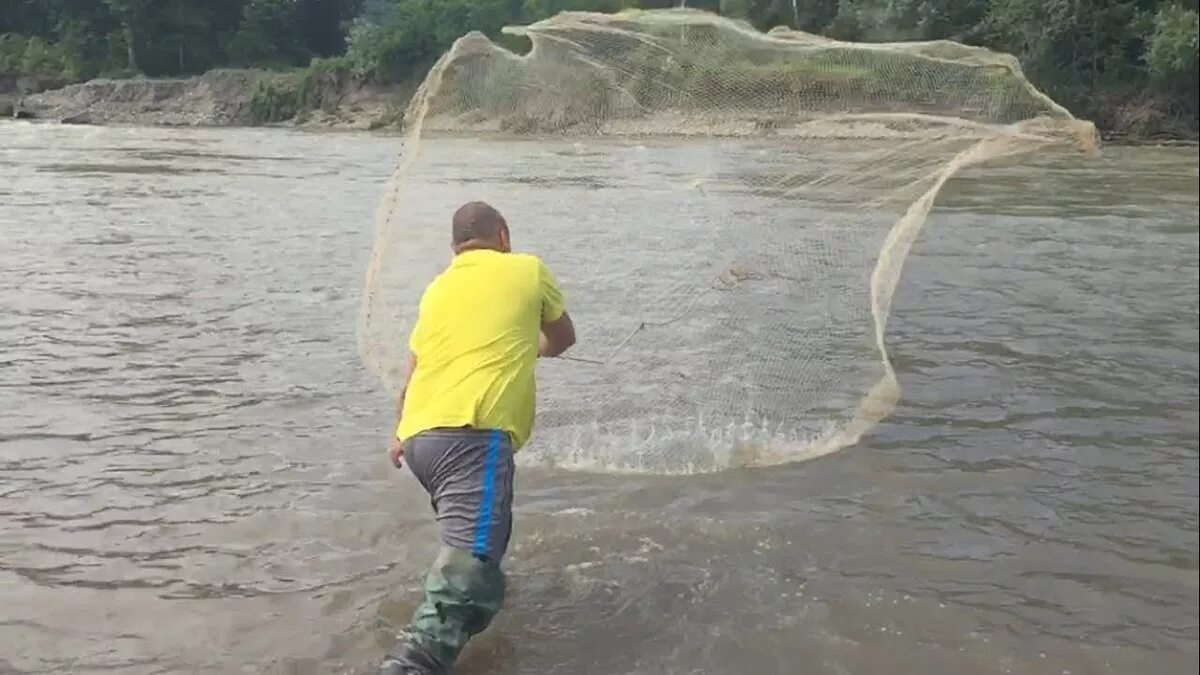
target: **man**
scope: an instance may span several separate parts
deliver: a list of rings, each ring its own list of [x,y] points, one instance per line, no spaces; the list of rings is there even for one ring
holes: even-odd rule
[[[509,543],[514,470],[513,455],[530,437],[535,413],[535,358],[559,356],[575,343],[575,331],[556,280],[544,264],[534,256],[511,253],[510,231],[500,212],[484,202],[471,202],[459,208],[452,220],[453,262],[425,290],[411,339],[406,387],[400,397],[400,419],[388,451],[398,469],[404,460],[431,498],[443,544],[426,581],[424,600],[383,664],[379,675],[425,675],[446,673],[471,637],[485,629],[502,606],[506,580],[499,566]]]

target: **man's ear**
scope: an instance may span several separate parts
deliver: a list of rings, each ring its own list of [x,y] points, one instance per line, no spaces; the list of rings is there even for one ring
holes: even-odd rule
[[[512,251],[511,245],[510,232],[506,223],[500,227],[499,237],[502,250],[507,253]]]

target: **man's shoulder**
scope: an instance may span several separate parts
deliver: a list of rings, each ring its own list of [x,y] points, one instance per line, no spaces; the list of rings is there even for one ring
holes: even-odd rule
[[[436,290],[440,285],[444,284],[449,270],[443,270],[434,276],[427,284],[424,291],[424,295],[429,295],[436,291]]]
[[[545,266],[541,258],[534,254],[513,252],[507,254],[496,256],[489,262],[505,274],[513,274],[518,276],[533,275],[539,275]]]
[[[540,262],[540,257],[533,253],[523,252],[513,252],[509,255],[513,258],[529,262]]]
[[[527,268],[536,270],[544,267],[544,263],[540,257],[534,254],[528,253],[514,253],[510,255],[513,257],[517,264]]]
[[[489,255],[475,259],[470,265],[460,267],[453,264],[430,283],[430,288],[439,285],[454,285],[458,279],[469,280],[468,283],[479,283],[481,278],[496,279],[507,279],[512,281],[525,280],[541,281],[546,274],[547,267],[541,258],[535,254],[511,252],[512,253]]]

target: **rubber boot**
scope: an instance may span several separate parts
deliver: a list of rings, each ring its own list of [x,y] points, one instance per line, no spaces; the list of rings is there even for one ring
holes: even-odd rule
[[[502,606],[505,594],[505,578],[498,564],[478,558],[465,551],[443,545],[425,582],[425,598],[415,612],[409,627],[398,637],[397,643],[382,665],[380,675],[444,675],[457,659],[470,638],[486,629]]]

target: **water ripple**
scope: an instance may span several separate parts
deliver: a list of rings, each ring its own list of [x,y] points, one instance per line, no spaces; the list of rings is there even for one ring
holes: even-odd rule
[[[1098,163],[976,170],[952,183],[908,265],[887,328],[904,394],[897,412],[857,447],[811,464],[687,479],[580,476],[537,470],[522,475],[512,562],[513,600],[463,672],[484,673],[488,654],[502,654],[516,674],[788,672],[803,661],[821,672],[1180,672],[1194,665],[1198,638],[1198,263],[1195,153],[1119,149]],[[381,462],[381,443],[393,406],[356,362],[354,324],[376,201],[400,148],[396,139],[251,130],[147,130],[5,125],[0,217],[8,245],[0,265],[0,554],[0,672],[348,672],[372,660],[408,612],[437,541],[420,488]],[[561,189],[561,205],[598,188],[619,200],[621,187],[670,170],[670,163],[645,160],[646,174],[604,175],[607,163],[579,162],[549,187],[538,163],[590,156],[586,149],[551,148],[514,173],[506,152],[470,154],[483,180],[525,190]],[[603,242],[619,224],[580,223],[581,230]],[[440,189],[456,189],[458,175],[433,176]],[[756,217],[749,201],[729,210]]]

